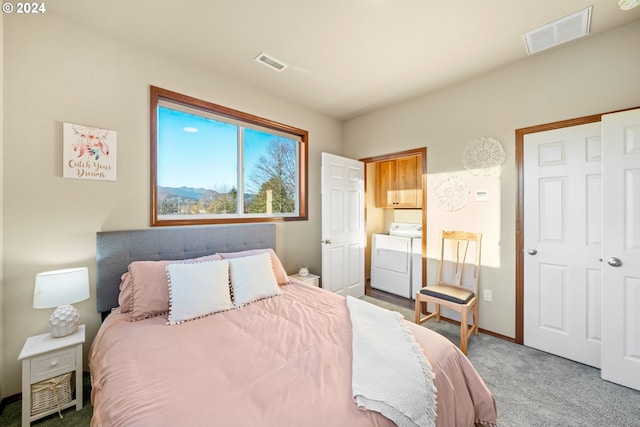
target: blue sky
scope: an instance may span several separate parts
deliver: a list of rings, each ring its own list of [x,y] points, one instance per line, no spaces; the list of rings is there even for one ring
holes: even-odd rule
[[[199,187],[221,191],[227,191],[233,187],[237,187],[237,126],[163,107],[158,107],[158,169],[158,185],[170,187]],[[262,151],[275,136],[250,129],[245,129],[244,153],[246,166],[245,176],[251,172],[251,167],[258,159]],[[195,128],[198,132],[188,132],[183,129],[187,127]]]

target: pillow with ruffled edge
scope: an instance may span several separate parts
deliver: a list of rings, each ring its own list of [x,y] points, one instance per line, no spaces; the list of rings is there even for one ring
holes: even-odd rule
[[[121,275],[121,282],[119,286],[118,302],[120,309],[120,313],[125,313],[131,311],[132,298],[132,280],[130,272],[128,270]]]
[[[220,255],[215,254],[191,259],[177,260],[145,261],[135,261],[129,264],[128,272],[124,274],[120,286],[119,303],[121,313],[130,313],[129,321],[135,321],[168,313],[169,309],[169,295],[166,265],[177,263],[191,263],[223,259]]]
[[[222,311],[234,309],[231,299],[229,289],[229,261],[224,260],[197,263],[171,264],[166,267],[169,284],[170,303],[169,307],[168,324],[173,325],[203,317]]]
[[[261,299],[279,295],[281,292],[276,278],[271,265],[270,253],[263,253],[258,255],[229,259],[230,276],[231,286],[233,290],[234,300],[233,302],[235,307],[239,307]]]
[[[226,253],[218,253],[223,259],[231,259],[257,255],[267,252],[270,256],[273,272],[276,277],[277,282],[280,286],[285,285],[290,283],[290,279],[279,258],[272,248],[267,248],[263,249],[254,249],[242,251]]]

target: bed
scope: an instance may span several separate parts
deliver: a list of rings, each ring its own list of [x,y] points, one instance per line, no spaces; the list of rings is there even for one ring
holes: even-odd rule
[[[103,322],[89,351],[93,410],[92,426],[355,426],[391,426],[395,423],[379,412],[359,408],[354,401],[352,380],[358,365],[352,365],[356,355],[354,321],[346,298],[288,277],[275,253],[275,224],[244,224],[200,227],[178,227],[97,233],[97,309],[103,316]],[[496,409],[493,396],[467,358],[448,340],[427,328],[401,321],[419,345],[420,353],[431,365],[437,401],[435,426],[496,426]],[[217,275],[223,263],[227,268],[233,302],[249,302],[229,307],[225,301],[214,314],[181,311],[185,300],[196,306],[211,298],[195,298],[191,283],[198,283],[202,274]],[[276,281],[276,293],[255,299],[252,282],[260,282],[264,264],[271,268],[268,281],[271,292]],[[401,372],[404,368],[397,365],[380,371]]]

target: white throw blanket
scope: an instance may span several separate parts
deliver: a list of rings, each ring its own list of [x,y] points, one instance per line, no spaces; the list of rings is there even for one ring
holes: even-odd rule
[[[347,296],[347,304],[349,309],[353,332],[353,365],[352,386],[354,399],[359,408],[380,412],[399,426],[435,426],[436,410],[436,389],[433,383],[434,377],[430,364],[409,327],[404,322],[404,318],[398,313],[384,309],[364,301]]]

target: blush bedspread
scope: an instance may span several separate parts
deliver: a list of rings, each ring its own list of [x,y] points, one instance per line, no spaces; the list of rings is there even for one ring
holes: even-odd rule
[[[114,311],[103,323],[90,349],[89,358],[92,386],[91,398],[94,406],[92,426],[294,426],[390,426],[394,424],[379,413],[357,409],[352,397],[351,379],[352,367],[351,326],[346,302],[343,297],[308,285],[294,283],[282,287],[282,295],[255,302],[244,307],[168,327],[166,315],[130,323],[127,316]],[[409,323],[433,368],[437,390],[437,426],[489,426],[496,424],[496,411],[493,396],[466,357],[447,339],[426,328]]]

